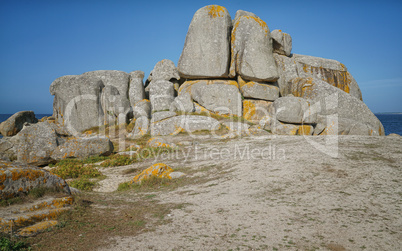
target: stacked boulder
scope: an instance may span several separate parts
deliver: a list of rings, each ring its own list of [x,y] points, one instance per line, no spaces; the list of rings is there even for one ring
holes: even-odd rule
[[[165,59],[157,63],[144,84],[144,71],[135,71],[128,74],[120,71],[100,71],[90,72],[77,76],[66,76],[56,79],[49,89],[54,96],[54,115],[57,122],[67,127],[72,134],[83,131],[95,126],[123,124],[133,119],[135,123],[134,129],[127,136],[131,138],[137,138],[149,133],[153,135],[163,135],[196,130],[215,130],[221,127],[220,122],[210,117],[199,115],[212,114],[241,117],[275,134],[295,135],[346,134],[373,135],[384,135],[384,130],[380,122],[362,101],[362,96],[359,86],[344,65],[335,60],[292,54],[292,39],[290,35],[280,30],[271,31],[266,23],[253,13],[241,10],[237,11],[233,21],[226,8],[216,5],[209,5],[198,10],[191,21],[177,68],[172,61]]]

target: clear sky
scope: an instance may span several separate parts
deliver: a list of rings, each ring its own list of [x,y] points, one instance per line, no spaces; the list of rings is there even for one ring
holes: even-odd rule
[[[43,0],[0,0],[0,113],[13,113],[23,110],[33,110],[37,113],[52,113],[53,98],[49,92],[49,87],[53,80],[64,75],[73,75],[95,70],[120,70],[128,72],[135,70],[144,70],[146,78],[157,62],[165,58],[170,59],[177,64],[183,47],[187,30],[193,15],[197,9],[210,4],[217,4],[227,7],[233,19],[237,9],[251,11],[266,22],[271,30],[280,29],[292,36],[293,42],[293,53],[309,55],[338,60],[345,65],[357,81],[362,91],[364,100],[373,112],[402,112],[402,1],[342,1],[327,0],[313,1],[263,1],[243,0],[217,1],[196,0],[178,1],[127,1]]]

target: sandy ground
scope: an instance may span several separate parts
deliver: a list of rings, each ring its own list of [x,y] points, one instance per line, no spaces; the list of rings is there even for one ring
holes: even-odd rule
[[[329,152],[333,155],[338,153],[337,157],[330,156],[322,151],[328,150],[323,137],[279,136],[261,139],[243,138],[227,141],[199,140],[163,161],[173,168],[188,168],[200,170],[193,175],[205,175],[212,179],[205,183],[188,185],[172,191],[155,193],[160,203],[187,203],[183,209],[176,209],[169,215],[171,223],[159,226],[155,231],[148,231],[133,237],[120,237],[109,240],[111,244],[101,250],[295,250],[400,250],[402,243],[402,218],[401,214],[402,198],[401,174],[402,160],[402,137],[372,137],[340,136]],[[104,192],[111,192],[116,189],[118,184],[129,179],[120,174],[123,169],[140,167],[134,166],[108,169],[105,173],[108,177],[97,191]],[[313,147],[312,139],[322,147]]]

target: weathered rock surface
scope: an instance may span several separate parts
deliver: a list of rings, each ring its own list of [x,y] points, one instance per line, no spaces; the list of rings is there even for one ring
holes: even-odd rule
[[[144,76],[144,72],[142,71],[134,71],[129,73],[130,77],[130,81],[128,94],[131,106],[132,107],[134,107],[140,101],[145,99],[145,93],[143,81]]]
[[[279,77],[275,61],[273,57],[273,47],[269,29],[265,22],[257,17],[251,16],[240,16],[235,20],[231,36],[231,59],[229,76],[232,78],[239,74],[243,79],[258,81],[267,81],[269,82],[276,81]]]
[[[237,82],[229,80],[199,80],[197,81],[187,81],[180,87],[179,91],[179,95],[183,95],[185,93],[190,93],[192,98],[199,104],[204,107],[208,110],[218,113],[223,114],[231,114],[239,116],[243,115],[242,114],[242,101]]]
[[[292,45],[292,39],[290,35],[281,31],[282,30],[275,30],[271,32],[271,36],[273,40],[273,44],[274,52],[282,55],[289,56],[291,55]]]
[[[346,119],[365,124],[370,127],[370,133],[367,135],[384,135],[384,130],[383,126],[379,120],[362,101],[333,86],[329,85],[322,80],[310,78],[295,78],[289,88],[291,94],[297,97],[302,97],[311,100],[311,104],[317,112],[317,114],[324,116],[336,116],[341,119]]]
[[[1,123],[0,124],[0,134],[4,136],[13,136],[17,134],[23,127],[25,123],[36,123],[38,122],[33,111],[21,111],[16,113],[9,118],[5,121]]]
[[[95,71],[87,72],[81,75],[88,76],[92,76],[97,78],[101,80],[105,86],[111,86],[116,87],[120,95],[116,101],[119,106],[118,108],[119,114],[116,119],[116,120],[120,117],[127,118],[130,111],[130,102],[128,98],[129,96],[129,89],[130,75],[126,72],[114,70],[101,70]],[[106,116],[107,111],[104,111]],[[118,124],[118,121],[113,122]]]
[[[144,116],[148,118],[151,118],[151,103],[149,100],[145,99],[136,103],[136,104],[133,109],[133,112],[134,118],[138,118]]]
[[[229,42],[232,23],[229,13],[226,8],[216,5],[209,5],[200,9],[195,13],[188,30],[183,50],[179,60],[178,67],[179,72],[182,77],[193,79],[208,78],[214,78],[227,77],[230,61],[230,46]]]
[[[51,124],[47,122],[43,122],[35,124],[26,127],[18,133],[15,137],[16,142],[14,146],[16,150],[17,154],[17,161],[22,163],[34,165],[39,166],[48,164],[54,161],[51,157],[52,152],[56,149],[61,142],[59,142],[60,138]]]
[[[121,110],[123,106],[122,102],[121,104],[120,94],[117,88],[113,86],[109,85],[103,88],[101,95],[101,105],[104,112],[104,123],[105,125],[112,124],[121,124],[126,122],[126,114]]]
[[[290,82],[296,77],[306,78],[310,77],[320,79],[326,82],[330,85],[334,86],[361,100],[362,100],[362,95],[359,87],[357,83],[344,65],[335,60],[320,58],[316,57],[293,54],[289,57],[281,55],[273,54],[277,63],[280,76],[278,82],[280,89],[281,95],[285,96],[292,92],[289,91]]]
[[[114,150],[112,142],[106,137],[102,137],[94,136],[95,137],[83,138],[77,138],[71,139],[56,148],[53,152],[51,156],[52,159],[59,160],[69,158],[79,158],[81,159],[93,156],[106,156],[111,154]]]
[[[241,17],[244,16],[250,16],[255,18],[259,18],[258,16],[251,12],[246,11],[242,10],[237,10],[236,15],[235,13],[235,17],[233,21],[233,26],[235,22],[235,20],[236,20]]]
[[[222,124],[229,130],[236,133],[240,134],[246,132],[248,132],[250,125],[246,123],[239,122],[235,122],[231,121],[232,122],[223,122]]]
[[[187,112],[192,113],[190,112],[195,112],[195,108],[194,103],[191,97],[191,94],[187,92],[188,93],[184,93],[175,98],[170,107],[170,111],[177,112],[175,111]]]
[[[155,80],[167,80],[167,81],[175,79],[178,80],[180,79],[179,73],[175,65],[171,60],[167,59],[163,59],[156,64],[150,74],[147,80],[149,82],[151,82]]]
[[[168,111],[162,111],[160,112],[156,112],[152,114],[152,116],[151,123],[152,123],[168,118],[173,117],[177,115],[176,112]]]
[[[17,158],[16,149],[14,148],[14,144],[11,139],[7,138],[8,139],[2,138],[0,140],[0,160],[10,161],[18,159]]]
[[[168,81],[164,80],[155,80],[150,83],[150,93],[149,91],[151,105],[152,109],[152,112],[158,111],[169,110],[171,104],[174,100],[175,91],[172,83]]]
[[[69,188],[66,182],[62,179],[56,175],[52,174],[45,170],[34,167],[21,164],[8,162],[0,160],[0,199],[5,199],[15,197],[22,193],[28,193],[31,189],[41,187],[53,188],[58,190],[63,191],[67,194],[71,194]]]
[[[126,137],[134,139],[139,138],[145,135],[149,132],[150,123],[148,118],[144,116],[143,116],[136,119],[135,124],[133,131],[129,134]]]
[[[205,116],[191,115],[180,115],[182,116],[177,116],[162,120],[151,124],[151,135],[173,135],[177,134],[181,132],[191,132],[205,130],[211,131],[216,130],[220,128],[220,124],[217,120],[210,117]]]
[[[316,123],[317,119],[317,112],[311,107],[309,101],[303,98],[295,97],[287,97],[283,97],[279,98],[272,103],[275,109],[275,113],[276,117],[279,121],[287,123],[303,124],[309,124]]]
[[[254,123],[260,123],[258,122],[264,118],[264,117],[269,116],[272,114],[271,110],[272,102],[262,100],[258,100],[246,99],[244,100],[243,101],[243,117],[247,120]]]
[[[103,81],[96,77],[90,76],[85,76],[81,75],[77,76],[70,75],[61,77],[55,80],[50,87],[50,93],[55,96],[53,104],[53,114],[58,124],[65,125],[72,134],[76,134],[90,128],[103,125],[104,115],[101,105],[101,92],[104,87]]]
[[[254,81],[247,81],[243,80],[239,75],[238,77],[238,81],[241,93],[242,93],[243,97],[247,98],[251,98],[265,100],[272,101],[276,100],[279,96],[279,88],[277,85],[270,83],[266,83]]]

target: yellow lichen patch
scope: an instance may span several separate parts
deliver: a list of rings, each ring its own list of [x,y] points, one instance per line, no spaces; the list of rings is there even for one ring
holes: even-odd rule
[[[210,17],[214,18],[219,17],[223,17],[225,12],[226,12],[226,8],[222,7],[223,6],[213,5],[209,5],[211,6],[207,6],[208,13]]]
[[[169,144],[158,141],[158,139],[156,138],[150,138],[152,139],[148,140],[147,144],[153,147],[167,147],[172,148],[174,147]]]
[[[243,116],[245,119],[250,121],[254,120],[254,118],[256,111],[256,107],[252,100],[244,100],[243,103]]]
[[[250,19],[250,18],[257,22],[264,30],[265,34],[266,37],[268,34],[268,30],[269,32],[267,24],[262,20],[260,18],[251,16],[244,16],[245,18]]]
[[[148,178],[152,176],[156,177],[163,178],[171,179],[170,174],[174,170],[165,164],[161,163],[156,163],[158,164],[155,164],[146,169],[138,175],[134,177],[131,183],[141,183],[141,181]]]
[[[183,83],[180,87],[178,91],[178,95],[181,95],[183,91],[184,92],[191,94],[191,86],[195,84],[200,82],[202,80],[195,80],[191,81],[187,81]]]
[[[54,226],[57,225],[58,222],[55,220],[51,220],[47,221],[43,221],[35,224],[34,225],[23,228],[19,231],[17,235],[24,237],[27,237],[32,236],[44,231],[45,230]]]
[[[297,135],[311,135],[312,133],[312,126],[308,125],[300,125],[297,131]]]

